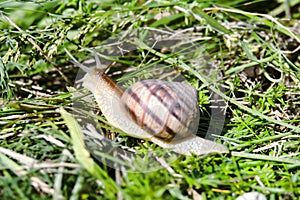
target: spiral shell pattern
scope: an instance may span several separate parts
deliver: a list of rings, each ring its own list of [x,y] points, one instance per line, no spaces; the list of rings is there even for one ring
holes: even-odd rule
[[[121,109],[138,125],[143,129],[156,138],[168,142],[173,142],[181,139],[191,134],[196,134],[199,121],[199,108],[197,104],[197,91],[190,85],[178,82],[170,82],[150,79],[138,82],[133,85],[124,92],[121,98]]]

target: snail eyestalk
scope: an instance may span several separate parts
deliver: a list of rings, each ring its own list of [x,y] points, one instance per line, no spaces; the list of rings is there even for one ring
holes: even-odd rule
[[[80,68],[87,73],[91,74],[92,72],[93,74],[93,70],[89,68],[78,62],[70,52],[65,48],[66,53],[71,57],[71,59],[67,58],[67,60],[76,66]]]
[[[90,68],[89,68],[82,64],[72,60],[69,60],[69,62],[70,62],[81,69],[85,72],[89,74],[93,73],[94,70]]]
[[[95,56],[96,68],[90,68],[80,63],[67,51],[69,55],[70,55],[72,59],[68,59],[69,63],[70,62],[81,69],[85,72],[89,74],[94,74],[95,72],[99,75],[100,75],[104,72],[103,71],[101,68],[101,63],[96,51],[94,47],[93,49],[94,55]]]
[[[96,68],[99,69],[101,68],[101,62],[98,56],[95,48],[93,48],[93,50],[95,58],[96,64]]]

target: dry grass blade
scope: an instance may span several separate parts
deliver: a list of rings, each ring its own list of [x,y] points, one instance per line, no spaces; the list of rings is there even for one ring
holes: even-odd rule
[[[4,154],[0,153],[0,157],[1,163],[6,169],[10,169],[11,170],[18,176],[23,176],[27,174],[28,173],[23,167],[19,165],[15,162],[6,156]],[[55,192],[53,188],[38,177],[32,176],[31,178],[30,176],[31,184],[37,191],[53,195]]]

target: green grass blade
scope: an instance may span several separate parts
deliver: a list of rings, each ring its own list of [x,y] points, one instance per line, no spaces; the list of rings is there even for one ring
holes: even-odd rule
[[[180,14],[176,14],[166,17],[165,17],[156,21],[149,26],[151,27],[156,27],[164,25],[166,25],[172,21],[182,17],[184,16],[184,13],[178,13]]]
[[[66,111],[62,108],[61,107],[60,112],[69,130],[71,135],[71,139],[73,143],[74,147],[73,147],[75,154],[75,156],[79,163],[92,175],[96,178],[103,181],[105,183],[107,183],[105,188],[113,194],[117,192],[117,187],[114,181],[110,178],[106,172],[97,165],[91,157],[89,152],[87,150],[84,143],[82,130],[81,128],[75,119]]]
[[[284,158],[271,156],[258,154],[248,153],[242,152],[238,152],[234,151],[230,153],[234,156],[247,158],[252,159],[264,160],[268,161],[279,162],[291,164],[300,165],[300,160],[294,159]]]
[[[200,16],[204,19],[206,20],[207,24],[208,24],[214,28],[224,33],[229,34],[232,32],[226,28],[222,25],[216,20],[208,15],[199,8],[198,7],[194,7],[196,8],[193,8],[194,12]]]

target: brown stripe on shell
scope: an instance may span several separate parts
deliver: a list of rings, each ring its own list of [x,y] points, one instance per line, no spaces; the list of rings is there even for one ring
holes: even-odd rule
[[[157,80],[145,80],[135,84],[125,91],[121,99],[122,106],[129,115],[133,121],[150,134],[152,134],[155,138],[163,140],[166,142],[170,142],[172,140],[177,140],[197,131],[199,116],[196,93],[190,85],[175,82],[169,83],[169,82]],[[158,109],[151,110],[157,106]]]
[[[154,120],[154,121],[160,125],[163,125],[163,123],[158,116],[157,116],[151,111],[150,111],[145,103],[141,101],[137,94],[132,91],[130,87],[127,91],[126,89],[126,93],[130,94],[130,97],[135,101],[136,105],[137,105],[141,106],[145,114],[150,114],[150,115]],[[138,119],[138,118],[134,109],[136,108],[134,107],[132,108],[130,107],[126,104],[124,104],[133,118],[135,122],[143,128],[143,125],[139,123],[143,123],[145,121],[139,121],[142,119]]]
[[[171,142],[175,136],[179,135],[170,128],[171,127],[165,126],[164,127],[164,131],[161,132],[156,134],[152,132],[152,136],[153,134],[155,138],[162,140],[166,142]],[[146,128],[147,131],[151,131],[151,128],[149,127]]]
[[[185,119],[181,120],[181,123],[186,127],[189,132],[191,134],[196,134],[197,132],[199,121],[200,110],[198,104],[197,91],[191,86],[187,84],[177,82],[173,82],[173,83],[169,85],[172,91],[176,91],[176,96],[181,100],[179,100],[181,108],[179,110],[181,109],[181,112],[185,113],[189,115],[188,119],[187,121],[186,115],[182,115]],[[175,112],[178,109],[174,109]],[[184,132],[187,133],[189,133],[188,132]]]
[[[183,94],[179,92],[181,91],[185,91],[185,88],[179,86],[182,86],[182,83],[176,82],[172,82],[173,85],[176,84],[176,87],[180,87],[179,88],[171,87],[170,83],[168,82],[162,85],[164,85],[168,88],[171,89],[175,89],[180,93],[177,93],[177,96]],[[153,95],[155,95],[161,101],[163,105],[167,107],[167,105],[156,93],[156,91],[150,89],[151,85],[150,85],[146,83],[150,82],[149,80],[141,81],[141,83],[149,89]],[[187,110],[194,109],[190,106],[195,102],[192,101],[196,100],[192,97],[190,96],[185,99],[189,101],[180,101],[189,109]],[[168,91],[165,87],[158,88],[164,90],[165,94],[173,101],[177,101],[178,99],[182,100],[181,96],[178,96],[181,98],[174,98]],[[153,81],[155,83],[161,83],[166,81],[158,81],[154,79],[150,81],[152,82]],[[181,106],[181,110],[182,108],[184,113],[188,111],[184,109],[185,108]],[[179,116],[176,117],[175,115],[174,115],[180,122],[181,120]],[[186,84],[185,86],[187,86]],[[191,85],[190,87],[192,87]],[[186,93],[185,94],[186,96]]]
[[[150,92],[150,93],[156,97],[171,113],[177,120],[181,121],[180,115],[179,117],[176,113],[174,113],[172,109],[169,109],[169,107],[165,101],[161,98],[162,97],[158,95],[158,91],[161,90],[162,90],[162,92],[166,95],[167,99],[168,100],[174,102],[175,100],[171,94],[167,91],[165,87],[163,87],[159,84],[153,89],[150,88],[152,87],[147,84],[147,81],[141,81],[141,85],[142,83]]]
[[[136,93],[134,93],[130,88],[126,91],[135,102],[138,105],[142,107],[144,113],[141,118],[137,116],[135,110],[133,110],[137,107],[131,107],[125,103],[123,101],[123,105],[132,119],[134,121],[145,130],[150,134],[159,139],[162,139],[166,141],[171,141],[176,135],[176,133],[166,124],[156,115],[150,110],[148,109],[147,105],[143,102],[141,100]],[[154,121],[160,126],[163,127],[161,132],[157,133],[151,128],[152,123],[150,125],[145,122],[144,119],[145,114],[149,114]]]
[[[123,105],[125,109],[128,113],[132,120],[139,125],[138,122],[137,116],[134,111],[134,110],[129,107],[128,106],[128,105],[124,103]]]
[[[180,105],[175,98],[171,95],[167,89],[171,89],[170,88],[168,84],[165,85],[160,82],[159,84],[158,84],[153,88],[147,84],[147,81],[142,81],[141,84],[142,84],[149,90],[151,95],[155,96],[159,101],[168,111],[171,115],[167,115],[167,120],[166,118],[165,122],[168,122],[171,116],[174,116],[179,122],[185,126],[186,126],[182,121],[181,117],[177,114],[176,115],[175,110],[176,108],[180,110],[181,106]],[[169,142],[177,135],[176,139],[181,136],[178,134],[173,130],[169,127],[167,123],[164,123],[163,126],[162,130],[159,134],[155,134],[154,136],[159,139],[163,139],[164,141]],[[161,91],[164,95],[162,99],[162,96],[160,93]],[[170,102],[170,105],[169,105],[165,102]]]
[[[144,125],[143,129],[145,130],[156,138],[163,140],[167,142],[170,142],[176,135],[176,134],[171,128],[166,125],[165,127],[164,125],[164,129],[159,133],[156,133],[149,125],[145,124]]]
[[[195,94],[191,93],[190,92],[192,91],[188,91],[187,88],[188,87],[193,90],[196,91],[193,87],[189,85],[184,83],[174,82],[173,83],[169,85],[170,89],[174,90],[178,93],[175,94],[182,100],[182,98],[183,96],[187,97],[183,100],[185,101],[180,101],[189,109],[193,109],[193,105],[195,104],[195,99],[197,102],[197,95],[195,91]],[[188,95],[189,95],[190,93],[190,96],[185,96]],[[195,98],[196,96],[196,100]]]
[[[125,109],[129,112],[129,114],[134,121],[142,128],[143,128],[143,125],[144,117],[146,113],[146,105],[142,102],[141,101],[137,94],[132,91],[131,88],[128,88],[126,91],[126,93],[128,93],[131,99],[132,98],[135,102],[136,104],[134,105],[138,105],[141,106],[143,111],[144,111],[142,116],[140,117],[137,116],[135,111],[136,107],[133,108],[129,107],[124,101],[123,104],[125,105]]]
[[[190,107],[195,99],[192,97],[188,97],[187,100],[191,100],[191,102],[187,101],[183,101],[181,97],[177,98],[178,95],[180,95],[178,92],[176,98],[174,98],[173,94],[172,96],[166,88],[170,89],[168,90],[175,89],[171,87],[170,86],[171,83],[163,81],[158,81],[154,79],[150,81],[154,83],[160,83],[157,86],[152,89],[150,87],[154,84],[148,84],[150,80],[141,81],[140,83],[146,87],[150,92],[150,93],[158,99],[169,111],[178,121],[186,127],[187,127],[187,122],[183,121],[179,114],[181,113],[176,114],[176,110],[178,113],[178,110],[184,113],[188,113],[189,109],[190,110],[195,108]],[[162,99],[158,94],[159,89],[160,90],[165,94],[167,98],[166,99]],[[176,82],[172,82],[172,84],[177,84],[175,85],[179,87],[183,84]],[[168,105],[166,102],[176,102],[175,104]],[[179,88],[175,91],[184,91],[184,88]],[[184,104],[184,106],[181,106],[180,103]],[[179,104],[178,102],[179,100],[180,102]],[[165,84],[162,83],[165,82]],[[164,87],[161,86],[166,86]]]

